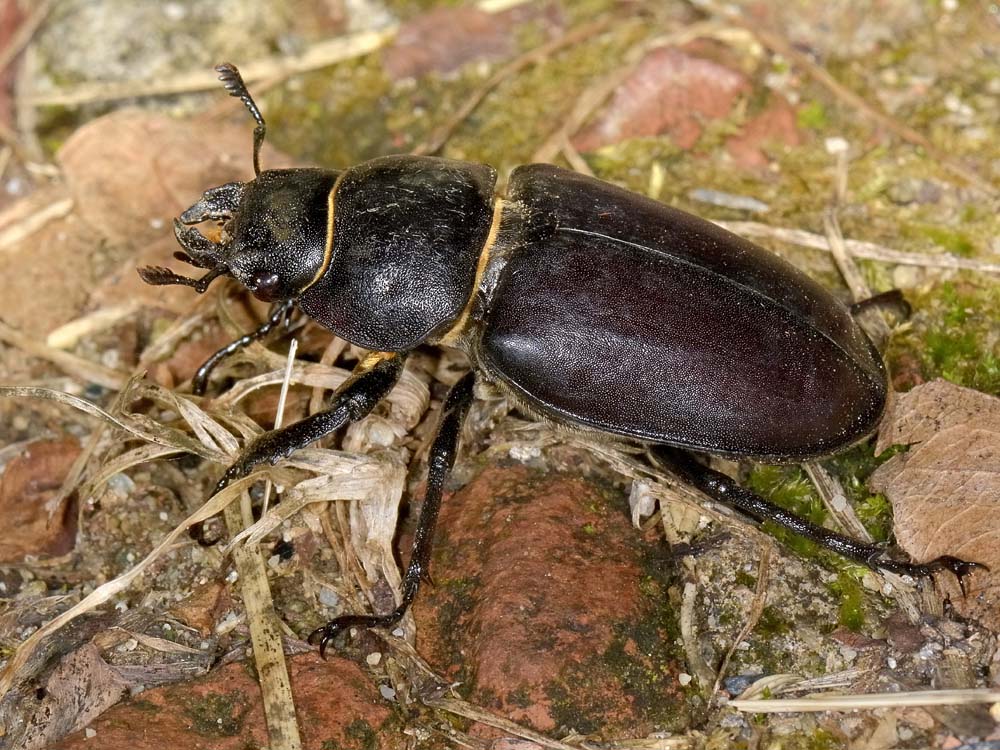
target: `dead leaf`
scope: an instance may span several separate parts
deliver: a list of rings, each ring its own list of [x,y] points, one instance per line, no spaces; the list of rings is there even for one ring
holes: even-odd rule
[[[29,750],[46,747],[70,732],[83,728],[122,698],[128,689],[127,682],[102,658],[98,649],[93,644],[87,644],[63,659],[53,672],[26,722],[27,727],[17,746]]]
[[[997,409],[997,399],[985,393],[957,386],[943,379],[937,379],[904,393],[894,393],[879,431],[875,451],[877,455],[894,445],[907,445],[926,441],[935,434],[949,427],[971,423],[978,417]]]
[[[944,554],[987,565],[991,570],[977,570],[966,583],[968,595],[963,597],[955,579],[945,574],[937,577],[959,615],[976,619],[993,630],[1000,630],[1000,399],[938,379],[898,396],[881,428],[878,443],[880,449],[892,444],[914,444],[909,452],[892,458],[871,476],[871,488],[886,495],[893,505],[896,543],[916,561],[927,561]]]
[[[212,580],[195,588],[190,595],[173,606],[170,611],[172,615],[187,625],[197,630],[203,637],[207,637],[213,632],[217,619],[231,604],[227,589],[221,582]]]
[[[9,562],[22,560],[27,555],[60,555],[72,550],[75,534],[75,516],[64,508],[57,509],[51,517],[45,502],[58,490],[80,452],[79,444],[73,437],[58,440],[42,440],[31,443],[22,455],[10,461],[0,480],[0,514],[6,528],[15,531],[0,536],[0,560]]]

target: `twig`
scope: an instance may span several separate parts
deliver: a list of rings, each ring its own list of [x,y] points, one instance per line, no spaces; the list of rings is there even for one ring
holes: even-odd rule
[[[573,28],[565,34],[537,47],[518,57],[495,72],[480,88],[476,90],[450,118],[424,141],[415,148],[412,153],[419,155],[433,154],[439,151],[458,126],[476,109],[486,96],[502,82],[524,69],[540,62],[562,49],[579,43],[606,30],[614,19],[614,16],[607,16],[596,21]]]
[[[287,396],[290,384],[291,375],[298,346],[298,340],[293,338],[290,345],[285,373],[281,386],[274,425],[274,430],[280,429],[283,419]],[[267,513],[272,489],[272,483],[269,477],[266,481],[262,504],[261,517]]]
[[[892,264],[974,271],[985,273],[1000,274],[1000,263],[964,258],[947,253],[933,255],[898,251],[875,243],[856,240],[844,239],[845,247],[856,257]],[[715,221],[718,226],[745,237],[770,239],[829,252],[830,248],[827,238],[821,235],[803,230],[783,227],[776,227],[757,222],[733,221]]]
[[[74,205],[73,199],[67,198],[52,203],[16,221],[0,230],[0,250],[10,247],[42,229],[50,222],[65,217],[71,213]],[[18,211],[18,209],[12,208],[9,212],[5,212],[5,216]]]
[[[21,25],[15,34],[0,52],[0,72],[4,71],[17,56],[23,50],[47,16],[53,6],[52,0],[42,0],[31,14]]]
[[[855,513],[838,481],[818,463],[810,462],[802,465],[813,484],[816,488],[825,507],[836,522],[840,530],[866,543],[871,543],[873,539]]]
[[[695,4],[707,11],[749,31],[766,47],[790,61],[827,89],[835,96],[857,110],[864,116],[882,126],[906,142],[923,148],[931,158],[940,163],[951,172],[992,197],[1000,196],[1000,189],[985,180],[974,171],[948,156],[945,152],[938,148],[922,133],[894,118],[836,80],[827,70],[816,64],[805,54],[794,47],[789,41],[779,34],[759,27],[738,12],[718,4],[713,0],[692,0]]]
[[[28,147],[23,144],[17,134],[5,124],[0,123],[0,142],[4,143],[21,163],[28,164],[35,162],[36,160]]]
[[[697,629],[695,622],[696,599],[698,589],[695,583],[689,581],[684,584],[679,622],[686,660],[689,667],[698,681],[703,693],[714,683],[715,675],[702,654],[699,645]]]
[[[31,355],[51,362],[71,376],[80,381],[93,383],[114,390],[120,390],[129,379],[129,374],[108,368],[65,351],[59,350],[37,341],[14,328],[0,321],[0,341],[18,348]]]
[[[271,78],[282,79],[319,69],[369,54],[381,48],[394,38],[400,28],[395,23],[376,30],[369,30],[325,40],[309,47],[300,55],[277,55],[239,65],[243,80],[248,84]],[[103,102],[137,97],[170,95],[216,89],[219,85],[215,71],[198,70],[152,80],[118,82],[114,83],[91,83],[65,89],[57,89],[25,96],[23,102],[27,106],[59,106],[72,107],[94,102]],[[488,13],[500,13],[528,0],[484,0],[479,6]]]
[[[552,739],[509,720],[493,714],[465,701],[456,699],[443,697],[439,698],[426,697],[421,700],[427,706],[447,711],[499,729],[511,735],[526,739],[553,750],[580,750],[574,746]]]
[[[737,647],[749,634],[757,624],[763,612],[766,602],[771,559],[774,549],[772,544],[768,542],[761,547],[761,553],[758,566],[756,586],[753,600],[744,625],[728,649],[722,661],[715,679],[712,691],[713,698],[718,692],[720,685],[725,676],[731,658]]]
[[[103,102],[137,97],[170,95],[216,89],[219,85],[215,71],[196,70],[158,79],[109,83],[88,83],[68,89],[59,89],[33,94],[25,99],[26,104],[33,106],[57,106],[72,107],[95,102]],[[328,40],[315,44],[298,56],[273,56],[239,66],[242,76],[247,84],[266,78],[277,77],[285,78],[325,67],[370,53],[384,46],[396,33],[397,27],[393,26],[377,31],[367,31]]]
[[[255,665],[259,676],[270,747],[276,750],[299,750],[302,745],[298,730],[286,661],[284,657],[281,634],[267,577],[267,569],[259,547],[255,545],[242,545],[234,553],[233,558],[239,577],[239,584],[251,637]],[[243,526],[240,510],[233,503],[225,509],[225,518],[231,534],[238,532]],[[245,497],[247,493],[245,489],[241,494]]]
[[[105,307],[96,310],[62,325],[50,332],[46,338],[46,344],[56,349],[70,349],[87,336],[114,326],[120,321],[130,316],[140,308],[139,302],[133,300],[120,305]]]
[[[872,297],[871,290],[845,244],[837,213],[846,200],[848,181],[848,156],[846,148],[841,148],[836,153],[835,186],[832,203],[824,213],[824,229],[833,259],[852,294],[855,302]],[[876,310],[865,317],[869,334],[878,347],[883,347],[892,333],[883,314]]]

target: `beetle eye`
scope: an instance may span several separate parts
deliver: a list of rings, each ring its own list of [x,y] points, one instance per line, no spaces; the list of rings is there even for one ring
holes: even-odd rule
[[[269,302],[276,301],[279,296],[279,277],[277,273],[262,271],[254,275],[251,279],[248,287],[255,297],[263,301]]]

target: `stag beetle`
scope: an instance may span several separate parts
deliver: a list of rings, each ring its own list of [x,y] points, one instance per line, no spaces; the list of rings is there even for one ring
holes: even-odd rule
[[[396,384],[408,352],[423,343],[458,347],[475,365],[450,391],[430,453],[426,494],[398,607],[388,614],[340,616],[309,636],[322,650],[345,628],[393,625],[403,616],[428,568],[434,526],[476,377],[493,383],[530,414],[562,425],[613,434],[650,444],[671,471],[718,501],[760,521],[772,521],[862,564],[920,578],[947,569],[961,580],[980,565],[945,556],[920,564],[889,559],[881,546],[846,538],[773,505],[695,458],[698,453],[786,462],[828,455],[865,437],[877,426],[889,391],[882,357],[851,314],[885,295],[848,308],[815,282],[773,254],[707,221],[602,181],[541,163],[517,167],[499,194],[495,169],[482,164],[407,155],[381,157],[341,171],[311,168],[260,171],[259,156],[266,124],[235,66],[227,63],[216,68],[229,94],[241,99],[256,122],[253,144],[254,180],[211,188],[175,222],[180,259],[209,272],[197,280],[155,266],[138,271],[149,284],[185,284],[203,293],[214,278],[231,275],[260,299],[279,303],[265,324],[207,360],[192,384],[202,392],[212,369],[222,358],[273,329],[292,305],[349,342],[370,350],[324,411],[254,439],[219,481],[216,492],[264,462],[274,463],[370,412]],[[221,222],[221,240],[210,241],[190,224]]]

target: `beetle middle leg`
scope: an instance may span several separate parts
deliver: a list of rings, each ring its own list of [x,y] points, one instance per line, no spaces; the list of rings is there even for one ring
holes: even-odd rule
[[[191,390],[194,395],[203,395],[206,391],[210,374],[220,363],[240,350],[263,338],[282,322],[291,311],[294,305],[294,300],[288,300],[277,303],[266,321],[256,329],[231,342],[214,353],[201,365],[192,380]]]
[[[341,631],[354,627],[367,628],[393,625],[401,619],[416,596],[422,578],[427,580],[433,539],[433,534],[441,503],[445,483],[453,466],[458,449],[463,421],[473,398],[474,374],[470,372],[461,378],[450,391],[445,401],[438,431],[429,453],[427,481],[424,500],[413,542],[412,552],[402,585],[402,597],[400,603],[392,612],[382,615],[347,615],[336,618],[309,635],[309,642],[320,646],[321,656],[329,644]]]
[[[950,556],[942,556],[924,563],[916,563],[893,560],[886,557],[884,547],[878,544],[862,542],[840,534],[806,520],[748,490],[726,475],[702,464],[688,451],[668,446],[657,445],[652,447],[653,455],[663,461],[671,471],[716,501],[761,522],[768,520],[811,540],[826,549],[876,570],[880,569],[917,578],[930,577],[936,572],[947,570],[955,575],[964,593],[964,579],[976,569],[986,567],[978,563],[969,562]]]

